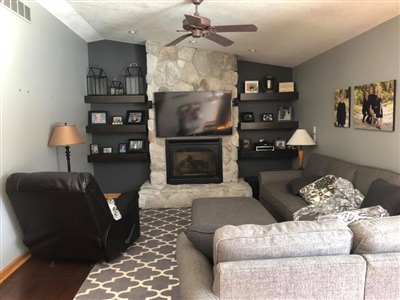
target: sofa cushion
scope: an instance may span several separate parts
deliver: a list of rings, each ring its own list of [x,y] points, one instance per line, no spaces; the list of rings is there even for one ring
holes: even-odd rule
[[[299,194],[299,190],[309,184],[321,178],[321,176],[317,175],[303,175],[303,176],[295,178],[287,184],[287,186],[289,190],[293,195],[297,195]]]
[[[267,225],[244,225],[236,226],[226,225],[216,230],[214,238],[214,264],[229,261],[281,258],[332,255],[345,255],[349,254],[351,249],[353,236],[352,232],[342,221],[336,220],[328,221],[293,221]]]
[[[400,214],[400,187],[390,183],[380,178],[379,178],[372,182],[368,192],[360,206],[360,208],[364,208],[379,205],[386,209],[391,216],[398,215]]]
[[[319,154],[315,153],[311,154],[307,161],[306,165],[304,169],[304,175],[316,175],[323,176],[327,174],[326,172],[326,168],[328,167],[329,162],[333,160],[331,157]]]
[[[218,224],[204,224],[200,225],[193,225],[185,229],[184,232],[189,240],[191,241],[195,248],[203,254],[211,261],[213,260],[213,241],[215,230],[223,226]]]
[[[400,186],[400,174],[392,171],[376,168],[370,167],[360,166],[360,168],[358,169],[353,182],[354,186],[363,194],[366,195],[368,192],[370,186],[375,179],[381,178],[385,180],[390,183]]]
[[[326,174],[332,174],[336,176],[336,177],[340,177],[348,180],[351,182],[353,182],[356,173],[359,167],[359,166],[352,163],[337,159],[332,159],[331,162],[330,160],[326,169]]]
[[[334,187],[333,185],[336,179],[335,175],[327,175],[300,189],[299,192],[300,196],[303,197],[306,202],[310,204],[316,204],[322,202],[327,199],[334,195]]]
[[[352,248],[352,253],[357,254],[379,253],[400,252],[400,216],[394,216],[385,218],[366,220],[362,220],[349,224],[348,226],[352,231],[354,235],[353,247]]]

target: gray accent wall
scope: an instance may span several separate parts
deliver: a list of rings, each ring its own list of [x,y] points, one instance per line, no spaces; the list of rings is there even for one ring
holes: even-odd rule
[[[317,126],[317,147],[305,147],[305,161],[312,152],[320,153],[360,164],[388,169],[400,172],[400,113],[399,109],[400,93],[399,85],[400,81],[400,17],[396,17],[308,61],[294,68],[293,75],[301,98],[296,104],[295,111],[300,122],[300,128],[304,128],[312,135],[313,126]],[[396,88],[397,92],[395,114],[395,132],[385,132],[357,129],[353,127],[353,106],[351,103],[351,128],[334,127],[334,89],[350,86],[353,100],[354,86],[381,81],[393,80],[397,81]]]
[[[93,172],[92,165],[87,163],[86,157],[92,137],[85,134],[88,106],[83,102],[86,91],[85,80],[88,62],[87,53],[87,43],[79,37],[37,3],[30,2],[32,22],[30,23],[0,5],[0,65],[1,77],[0,160],[1,183],[0,188],[0,226],[1,230],[0,247],[0,266],[2,270],[27,250],[22,242],[21,230],[5,190],[6,179],[10,174],[18,172],[67,171],[65,147],[49,147],[48,143],[54,126],[65,122],[76,125],[87,144],[71,145],[71,171],[82,172]]]

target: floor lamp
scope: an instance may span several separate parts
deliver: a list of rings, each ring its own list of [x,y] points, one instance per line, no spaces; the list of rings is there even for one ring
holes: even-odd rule
[[[297,129],[293,135],[289,140],[286,145],[297,146],[299,147],[298,151],[299,167],[300,170],[303,170],[303,161],[304,153],[302,147],[303,146],[311,146],[316,145],[315,141],[312,139],[305,129]]]
[[[65,123],[64,125],[60,125],[55,127],[48,146],[65,146],[66,152],[66,156],[68,172],[71,172],[70,160],[70,156],[69,145],[81,144],[85,143],[83,139],[79,133],[75,125]]]

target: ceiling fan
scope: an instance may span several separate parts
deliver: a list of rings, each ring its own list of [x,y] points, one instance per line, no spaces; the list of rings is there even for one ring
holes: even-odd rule
[[[235,42],[222,36],[216,33],[225,32],[257,32],[257,28],[254,24],[233,25],[211,26],[211,22],[208,18],[200,16],[198,12],[198,7],[204,0],[192,0],[192,2],[195,6],[195,11],[194,15],[185,15],[185,19],[183,21],[183,30],[177,30],[177,32],[190,32],[174,40],[165,46],[167,47],[172,46],[177,44],[190,36],[194,38],[198,38],[203,37],[208,39],[225,47],[232,45]]]

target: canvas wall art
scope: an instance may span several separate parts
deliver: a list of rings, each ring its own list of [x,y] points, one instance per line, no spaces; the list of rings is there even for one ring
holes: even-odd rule
[[[383,81],[361,85],[354,88],[354,109],[353,111],[354,127],[358,129],[362,129],[380,131],[394,131],[395,107],[395,92],[396,80],[389,80],[387,81]]]
[[[335,91],[334,104],[334,126],[337,127],[350,127],[350,87],[346,87],[344,88],[336,89]]]

